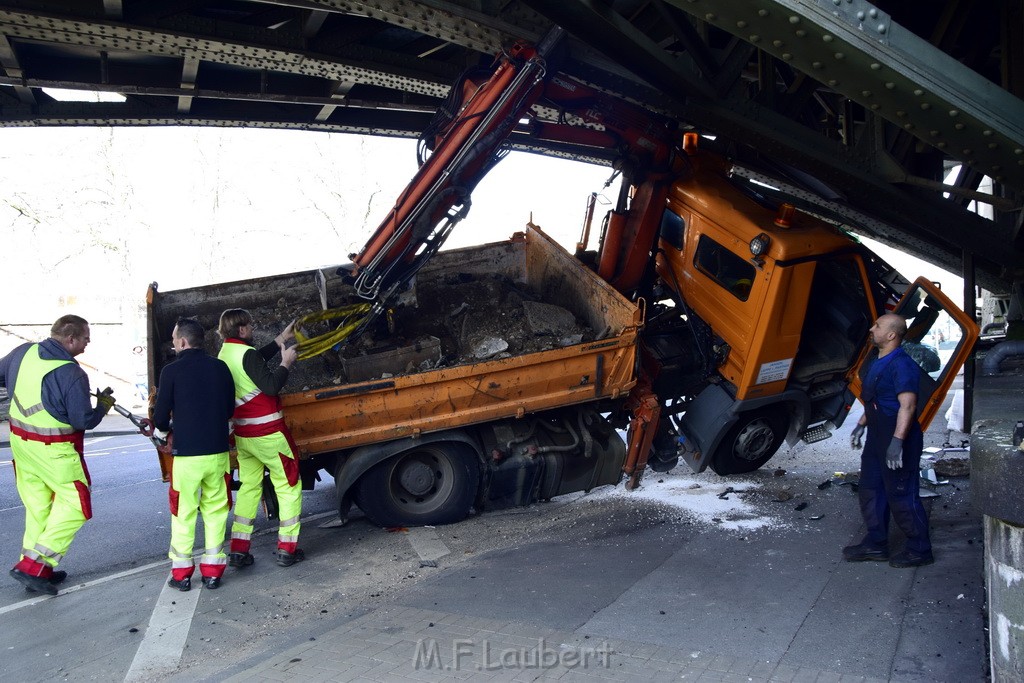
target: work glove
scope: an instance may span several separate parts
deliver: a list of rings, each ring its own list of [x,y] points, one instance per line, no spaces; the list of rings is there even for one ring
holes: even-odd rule
[[[902,464],[903,438],[893,437],[886,451],[886,463],[889,469],[895,470],[900,468]]]
[[[94,393],[97,400],[97,408],[102,410],[103,414],[107,413],[112,409],[116,402],[112,394],[113,390],[109,386],[101,392],[98,390]]]
[[[863,445],[862,438],[866,429],[866,425],[858,423],[854,428],[851,434],[850,443],[852,449],[857,450],[861,449]]]

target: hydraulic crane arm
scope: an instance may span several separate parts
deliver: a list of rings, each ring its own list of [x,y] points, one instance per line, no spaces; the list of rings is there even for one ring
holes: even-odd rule
[[[468,214],[471,193],[479,182],[504,155],[508,140],[515,132],[537,139],[615,150],[617,155],[616,168],[633,182],[662,175],[674,160],[673,125],[638,106],[607,96],[572,79],[548,74],[546,60],[564,38],[564,30],[555,26],[536,47],[521,42],[497,56],[492,72],[485,78],[464,77],[456,85],[424,136],[425,144],[431,151],[394,205],[359,253],[353,256],[349,272],[358,295],[374,302],[367,313],[343,335],[358,335],[441,246],[455,225]],[[616,229],[615,253],[603,258],[607,274],[617,271],[617,262],[630,259],[629,230]],[[556,113],[555,120],[542,121],[532,107]],[[625,191],[618,207],[624,211]],[[646,256],[647,246],[638,251]]]
[[[495,70],[484,81],[467,77],[454,86],[447,105],[440,110],[426,138],[432,151],[361,251],[352,258],[356,290],[361,297],[382,302],[409,279],[438,250],[457,223],[468,213],[471,193],[477,184],[503,156],[507,141],[517,130],[534,139],[556,141],[617,151],[616,168],[633,183],[667,171],[674,158],[673,124],[631,103],[612,98],[567,77],[547,74],[546,60],[564,37],[564,31],[556,26],[535,48],[522,42],[497,57]],[[529,111],[535,104],[557,113],[557,121],[543,121]]]
[[[452,229],[467,213],[471,191],[500,157],[501,150],[520,118],[533,104],[541,92],[545,73],[545,58],[563,37],[564,31],[556,26],[537,48],[521,43],[499,56],[500,63],[490,78],[481,85],[468,80],[463,84],[465,103],[441,132],[432,154],[422,165],[395,205],[364,247],[354,258],[357,293],[363,298],[380,300],[409,279],[441,245]]]

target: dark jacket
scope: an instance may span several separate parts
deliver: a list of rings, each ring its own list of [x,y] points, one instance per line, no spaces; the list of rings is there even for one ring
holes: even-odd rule
[[[224,362],[210,356],[202,349],[186,349],[178,354],[178,358],[161,370],[153,418],[156,428],[166,432],[173,427],[173,456],[207,455],[229,451],[229,422],[234,410],[234,386],[230,371]]]
[[[99,424],[107,412],[93,407],[88,376],[78,363],[57,340],[50,338],[39,343],[41,358],[49,360],[54,359],[73,361],[46,374],[42,383],[42,404],[50,415],[80,431],[94,428]],[[33,343],[27,343],[19,346],[0,360],[0,387],[6,387],[9,396],[13,396],[15,386],[22,359]]]

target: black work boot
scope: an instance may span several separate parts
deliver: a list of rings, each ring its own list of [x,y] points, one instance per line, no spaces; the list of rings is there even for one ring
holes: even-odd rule
[[[286,567],[290,566],[305,559],[304,552],[300,549],[296,549],[294,553],[290,553],[286,551],[280,550],[277,551],[277,559],[276,561],[279,566]]]
[[[923,553],[918,553],[908,550],[904,550],[893,555],[889,560],[889,566],[896,568],[910,568],[928,565],[934,563],[934,558],[931,552]]]
[[[204,576],[202,579],[202,584],[204,588],[212,590],[217,589],[220,585],[221,581],[220,577],[208,577]]]
[[[67,571],[55,570],[47,580],[51,585],[56,586],[64,582],[67,576]],[[36,592],[26,584],[25,590],[31,592]]]
[[[861,542],[860,544],[844,547],[842,553],[845,561],[849,562],[870,561],[879,561],[884,562],[889,560],[889,555],[887,547],[880,547]]]
[[[190,576],[180,580],[177,580],[172,577],[168,581],[167,585],[182,592],[186,592],[190,590],[191,586]]]
[[[12,569],[8,572],[10,576],[24,585],[29,590],[35,592],[46,593],[52,595],[57,595],[58,591],[57,587],[46,578],[31,575],[18,569]]]
[[[231,567],[242,568],[250,566],[254,564],[254,556],[247,552],[231,552],[228,557],[228,565]]]

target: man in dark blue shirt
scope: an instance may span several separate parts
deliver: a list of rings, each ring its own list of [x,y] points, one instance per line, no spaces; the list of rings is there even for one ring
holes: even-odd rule
[[[204,588],[218,588],[228,561],[224,546],[230,502],[229,422],[234,410],[234,386],[230,371],[225,363],[209,355],[204,348],[204,329],[195,319],[181,319],[172,332],[172,342],[178,358],[163,368],[160,375],[153,417],[154,426],[163,432],[173,428],[171,481],[169,492],[171,515],[171,540],[169,556],[172,561],[172,575],[167,585],[182,591],[190,590],[194,564],[192,556],[197,515],[201,512],[204,524],[204,552],[199,564]]]
[[[861,459],[861,470],[858,490],[861,510],[868,532],[861,543],[842,549],[846,561],[888,561],[890,566],[904,568],[933,563],[927,514],[919,498],[919,470],[923,444],[923,437],[917,417],[917,394],[920,370],[915,362],[900,346],[907,329],[905,318],[889,313],[879,317],[869,332],[872,344],[878,348],[878,357],[869,368],[863,382],[861,396],[865,411],[851,434],[851,447],[858,449],[866,429],[867,435]],[[891,556],[888,547],[888,530],[890,513],[907,538],[904,550]]]

